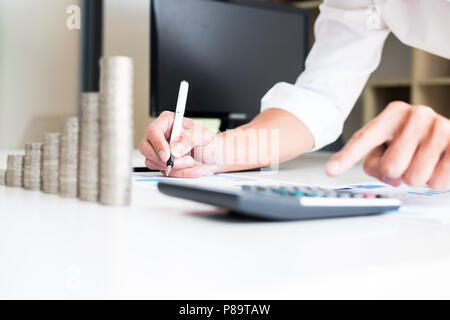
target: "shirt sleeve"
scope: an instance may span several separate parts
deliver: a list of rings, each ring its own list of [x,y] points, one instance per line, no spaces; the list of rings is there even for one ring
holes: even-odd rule
[[[377,14],[377,8],[369,8],[368,1],[348,1],[337,0],[325,1],[320,7],[320,13],[314,27],[316,41],[306,60],[305,71],[300,75],[295,84],[291,84],[283,82],[276,84],[261,100],[261,111],[273,108],[285,110],[297,116],[310,130],[314,139],[314,150],[317,150],[336,140],[342,132],[344,122],[362,91],[370,75],[380,63],[383,46],[390,31],[381,23],[377,28],[370,24],[372,17]]]

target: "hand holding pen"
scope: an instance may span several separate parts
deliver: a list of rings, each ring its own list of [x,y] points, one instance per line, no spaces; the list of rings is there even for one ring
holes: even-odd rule
[[[177,104],[175,114],[175,118],[171,134],[170,141],[171,144],[178,138],[181,132],[182,126],[187,100],[189,88],[188,82],[182,80],[180,86]],[[174,165],[175,156],[171,153],[169,158],[166,164],[167,168],[166,167],[165,175],[168,177]]]
[[[183,81],[180,86],[176,112],[165,111],[155,120],[151,124],[146,131],[146,136],[142,142],[140,148],[141,153],[146,157],[146,166],[150,169],[155,170],[159,170],[167,176],[188,178],[214,174],[214,161],[213,156],[215,149],[213,142],[216,138],[215,134],[203,126],[198,122],[188,118],[183,118],[184,112],[186,105],[189,86],[187,82]]]

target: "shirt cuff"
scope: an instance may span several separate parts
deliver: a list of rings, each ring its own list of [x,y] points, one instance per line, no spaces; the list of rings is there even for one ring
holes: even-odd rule
[[[311,132],[314,139],[314,148],[310,151],[316,151],[333,142],[339,137],[342,132],[343,126],[343,118],[342,113],[335,105],[322,95],[311,90],[287,83],[283,82],[277,84],[262,98],[261,105],[261,112],[273,108],[281,109],[290,112],[302,121]]]

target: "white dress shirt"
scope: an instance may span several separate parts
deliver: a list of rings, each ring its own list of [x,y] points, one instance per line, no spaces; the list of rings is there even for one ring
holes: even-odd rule
[[[320,5],[320,13],[314,28],[316,41],[307,58],[305,70],[299,77],[294,85],[283,82],[276,84],[262,99],[262,111],[272,108],[282,109],[290,112],[302,120],[312,133],[315,142],[314,151],[321,148],[337,139],[342,132],[343,124],[364,87],[370,75],[378,66],[380,62],[384,43],[390,31],[404,44],[450,59],[450,0],[329,0]]]

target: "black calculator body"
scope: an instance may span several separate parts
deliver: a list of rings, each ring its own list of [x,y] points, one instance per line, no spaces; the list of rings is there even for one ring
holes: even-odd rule
[[[341,190],[326,189],[318,187],[272,186],[263,186],[245,185],[240,189],[235,190],[212,187],[197,186],[190,184],[158,182],[158,190],[167,195],[229,209],[233,212],[252,217],[269,220],[302,220],[357,216],[374,215],[398,209],[401,204],[400,200],[372,193],[364,193]]]

